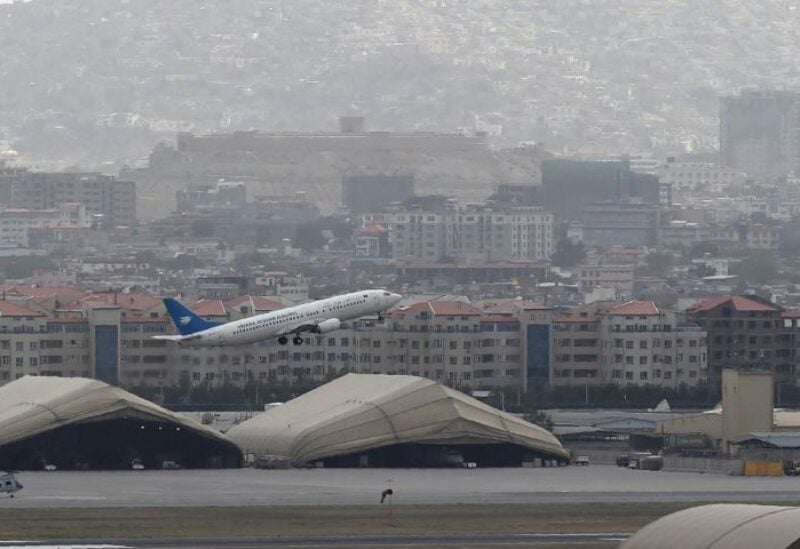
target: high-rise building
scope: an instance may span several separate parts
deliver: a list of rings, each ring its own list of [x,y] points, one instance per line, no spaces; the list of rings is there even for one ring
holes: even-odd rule
[[[723,164],[743,171],[751,177],[761,180],[772,180],[794,173],[800,173],[800,92],[784,91],[748,91],[736,96],[723,97],[720,106],[720,151]]]

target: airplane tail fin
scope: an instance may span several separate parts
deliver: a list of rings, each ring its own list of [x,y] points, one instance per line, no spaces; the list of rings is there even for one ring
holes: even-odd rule
[[[201,318],[179,302],[172,298],[165,298],[163,302],[172,320],[179,332],[182,336],[189,335],[220,325],[219,323],[208,321]]]

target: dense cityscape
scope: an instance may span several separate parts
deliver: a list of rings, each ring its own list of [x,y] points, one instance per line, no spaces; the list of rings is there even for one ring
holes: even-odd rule
[[[92,540],[99,547],[133,547],[158,522],[152,547],[171,547],[174,539],[204,547],[253,535],[250,546],[400,546],[419,533],[415,546],[459,546],[468,542],[645,547],[734,547],[676,541],[675,521],[689,512],[744,529],[767,513],[800,518],[800,509],[723,505],[716,502],[793,503],[795,489],[757,477],[800,476],[800,71],[795,38],[800,9],[793,1],[775,0],[752,6],[727,0],[509,2],[501,0],[234,0],[227,2],[0,0],[0,470],[0,494],[35,494],[23,506],[52,511],[142,507],[131,523],[73,531],[75,514],[41,537],[33,514],[0,514],[1,546],[9,539]],[[161,514],[160,507],[179,509],[220,505],[225,521],[192,524],[193,517]],[[361,531],[365,494],[380,495],[381,515]],[[476,515],[453,518],[448,529],[434,522],[471,497]],[[395,494],[422,509],[396,523],[391,505]],[[428,468],[464,469],[464,477],[408,472]],[[139,471],[142,485],[121,476],[91,476],[111,470]],[[798,528],[786,517],[787,542],[775,548],[800,544]],[[397,470],[389,479],[359,475],[365,468]],[[211,478],[180,469],[235,469]],[[284,512],[296,522],[276,521],[277,505],[305,507]],[[26,493],[15,474],[36,471]],[[93,484],[55,473],[81,470]],[[581,527],[575,517],[596,512],[597,521]],[[267,524],[245,514],[266,508]],[[261,469],[295,469],[273,478]],[[497,503],[512,509],[498,520]]]

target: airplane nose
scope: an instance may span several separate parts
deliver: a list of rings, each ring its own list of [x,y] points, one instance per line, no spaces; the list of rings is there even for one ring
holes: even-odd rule
[[[393,303],[395,303],[399,302],[402,298],[402,297],[400,294],[392,293],[390,298]]]

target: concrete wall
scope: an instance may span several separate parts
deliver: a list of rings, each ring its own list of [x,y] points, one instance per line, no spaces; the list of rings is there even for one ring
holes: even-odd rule
[[[697,472],[705,472],[739,476],[743,475],[743,461],[738,459],[725,459],[693,457],[664,456],[664,465],[663,470],[668,471]]]
[[[733,454],[736,449],[731,447],[730,441],[751,432],[770,432],[773,428],[773,375],[768,372],[747,372],[730,369],[724,369],[722,373],[722,402],[723,406],[722,435],[721,449],[729,455]]]

